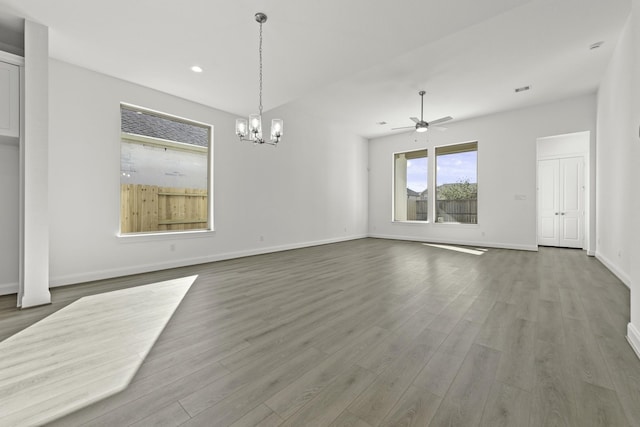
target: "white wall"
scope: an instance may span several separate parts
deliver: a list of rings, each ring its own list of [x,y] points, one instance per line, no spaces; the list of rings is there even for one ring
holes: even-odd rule
[[[634,57],[629,23],[623,32],[599,89],[598,96],[597,176],[597,245],[596,256],[615,273],[628,286],[630,285],[631,243],[629,236],[629,227],[638,217],[630,210],[632,195],[637,194],[637,185],[631,179],[631,154],[633,139],[629,137],[632,126],[631,104],[632,62]]]
[[[640,52],[640,0],[634,0],[632,14],[623,31],[598,92],[597,195],[597,232],[598,240],[596,256],[631,289],[631,318],[626,334],[640,357],[640,269],[638,261],[640,257],[640,227],[637,214],[640,210],[639,181],[636,173],[640,156]]]
[[[19,273],[19,199],[19,146],[15,144],[4,144],[0,141],[0,193],[2,197],[0,204],[0,294],[15,293],[18,287]]]
[[[421,136],[418,143],[414,141],[415,134],[401,134],[370,140],[369,157],[370,174],[369,189],[369,231],[371,236],[414,240],[479,245],[532,250],[537,250],[536,229],[536,138],[582,131],[590,131],[593,139],[595,134],[595,95],[586,95],[563,101],[491,115],[450,124],[446,132],[429,131],[427,142]],[[428,223],[424,224],[392,222],[392,166],[393,153],[427,147],[432,157],[436,146],[478,140],[478,225],[463,225]],[[525,196],[526,200],[516,200],[516,196]]]
[[[227,113],[51,59],[50,66],[50,223],[51,282],[54,286],[119,275],[366,236],[367,196],[367,141],[341,129],[317,123],[295,110],[285,109],[272,112],[285,120],[285,136],[278,147],[258,146],[238,141],[234,134],[235,116]],[[119,226],[120,101],[214,125],[214,213],[215,233],[120,238],[116,236]]]

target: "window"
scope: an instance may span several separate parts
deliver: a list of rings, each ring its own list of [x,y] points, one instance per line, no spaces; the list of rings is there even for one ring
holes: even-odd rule
[[[120,220],[120,234],[165,232],[211,229],[212,208],[210,193],[212,126],[128,105],[121,103]]]
[[[452,223],[477,224],[477,142],[471,142],[462,144],[440,147],[435,148],[436,168],[436,199],[435,203],[436,213],[436,223]]]
[[[428,194],[427,187],[428,175],[427,150],[418,150],[404,153],[396,153],[394,156],[394,186],[395,190],[394,195],[394,221],[428,221]]]

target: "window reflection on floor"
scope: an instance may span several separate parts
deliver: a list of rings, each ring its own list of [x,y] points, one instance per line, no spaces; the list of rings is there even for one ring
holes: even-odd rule
[[[482,248],[467,248],[456,246],[436,244],[423,243],[423,245],[433,247],[455,251],[469,254],[478,255],[482,255],[489,250],[488,249]]]

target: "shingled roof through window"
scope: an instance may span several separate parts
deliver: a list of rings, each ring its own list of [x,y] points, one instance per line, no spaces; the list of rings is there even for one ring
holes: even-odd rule
[[[125,108],[121,108],[121,131],[123,132],[184,143],[206,147],[209,145],[208,128],[194,125],[142,112],[138,112]]]

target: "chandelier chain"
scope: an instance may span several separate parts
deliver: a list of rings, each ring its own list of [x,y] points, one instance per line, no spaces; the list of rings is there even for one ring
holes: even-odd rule
[[[262,46],[263,42],[262,29],[262,22],[260,22],[259,37],[259,113],[261,117],[263,108],[262,103],[263,81],[263,75],[262,52]]]

